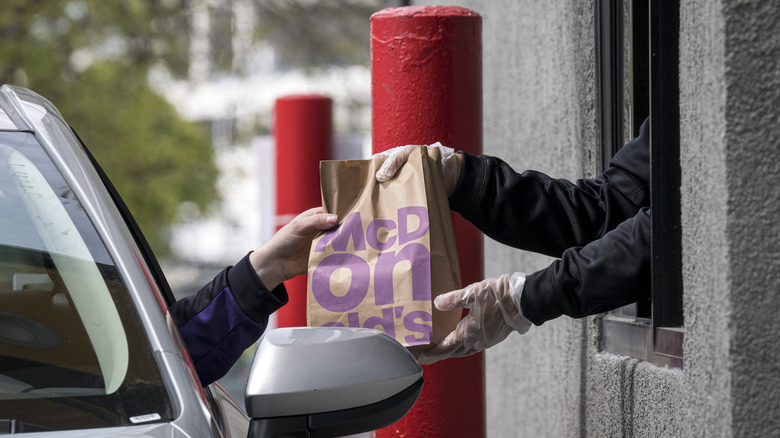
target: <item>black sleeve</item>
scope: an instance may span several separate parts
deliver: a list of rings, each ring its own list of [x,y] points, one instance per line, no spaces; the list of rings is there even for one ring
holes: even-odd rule
[[[539,172],[529,171],[519,174],[506,163],[496,157],[463,154],[461,176],[455,191],[450,198],[450,206],[486,234],[497,241],[514,247],[558,257],[568,248],[585,245],[601,237],[627,219],[634,216],[641,207],[649,206],[649,137],[647,120],[642,126],[638,137],[625,145],[611,161],[608,169],[598,178],[577,180],[576,184],[566,180],[552,178]]]
[[[556,260],[550,266],[527,277],[521,300],[522,313],[536,325],[563,315],[578,318],[611,310],[650,296],[651,285],[650,260],[650,240],[651,210],[643,207],[636,216],[625,221],[599,239],[583,247],[570,248],[564,252],[560,260]]]

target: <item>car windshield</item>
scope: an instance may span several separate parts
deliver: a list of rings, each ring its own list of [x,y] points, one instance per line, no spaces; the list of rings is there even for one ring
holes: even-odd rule
[[[0,431],[37,431],[107,427],[170,419],[172,410],[161,376],[133,305],[112,259],[80,202],[32,134],[21,132],[0,132]]]

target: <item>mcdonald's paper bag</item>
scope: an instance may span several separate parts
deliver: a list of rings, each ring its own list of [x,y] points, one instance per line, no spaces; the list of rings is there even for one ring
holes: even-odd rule
[[[452,222],[441,169],[439,150],[420,147],[414,151],[394,179],[384,183],[376,182],[375,174],[381,164],[380,160],[323,161],[320,165],[321,186],[324,209],[339,216],[340,225],[315,237],[310,254],[308,276],[308,326],[337,326],[370,328],[382,330],[408,348],[415,355],[441,340],[454,329],[461,317],[461,310],[440,312],[431,305],[435,296],[461,287],[460,272]]]

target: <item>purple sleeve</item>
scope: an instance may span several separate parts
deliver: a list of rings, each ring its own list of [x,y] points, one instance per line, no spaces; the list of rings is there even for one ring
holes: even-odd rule
[[[226,374],[245,350],[255,342],[266,329],[269,315],[284,305],[288,299],[285,287],[281,285],[272,291],[268,291],[254,272],[246,255],[236,266],[226,268],[194,295],[178,301],[170,309],[171,316],[176,323],[203,385],[210,384]]]

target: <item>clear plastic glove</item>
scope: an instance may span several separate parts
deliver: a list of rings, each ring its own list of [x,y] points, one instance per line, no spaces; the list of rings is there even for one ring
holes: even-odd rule
[[[523,316],[520,306],[520,299],[525,282],[525,273],[505,274],[499,277],[484,280],[470,285],[465,288],[440,295],[433,301],[438,310],[449,310],[467,307],[470,311],[449,335],[438,344],[420,354],[419,360],[422,364],[427,365],[446,358],[467,356],[478,352],[497,344],[502,341],[514,331],[524,335],[533,323]]]
[[[386,150],[373,155],[371,159],[380,159],[384,162],[376,174],[377,181],[382,182],[388,181],[394,177],[399,170],[407,161],[409,156],[420,145],[406,145]],[[459,176],[459,165],[458,158],[454,152],[454,149],[447,147],[438,142],[425,147],[432,148],[439,148],[441,152],[441,164],[444,177],[445,187],[448,197],[454,192]]]
[[[338,215],[325,213],[323,207],[316,207],[303,212],[295,217],[292,221],[277,231],[273,237],[265,244],[250,254],[249,261],[265,287],[271,290],[283,282],[307,271],[309,254],[312,241],[318,232],[332,228],[338,224]]]

